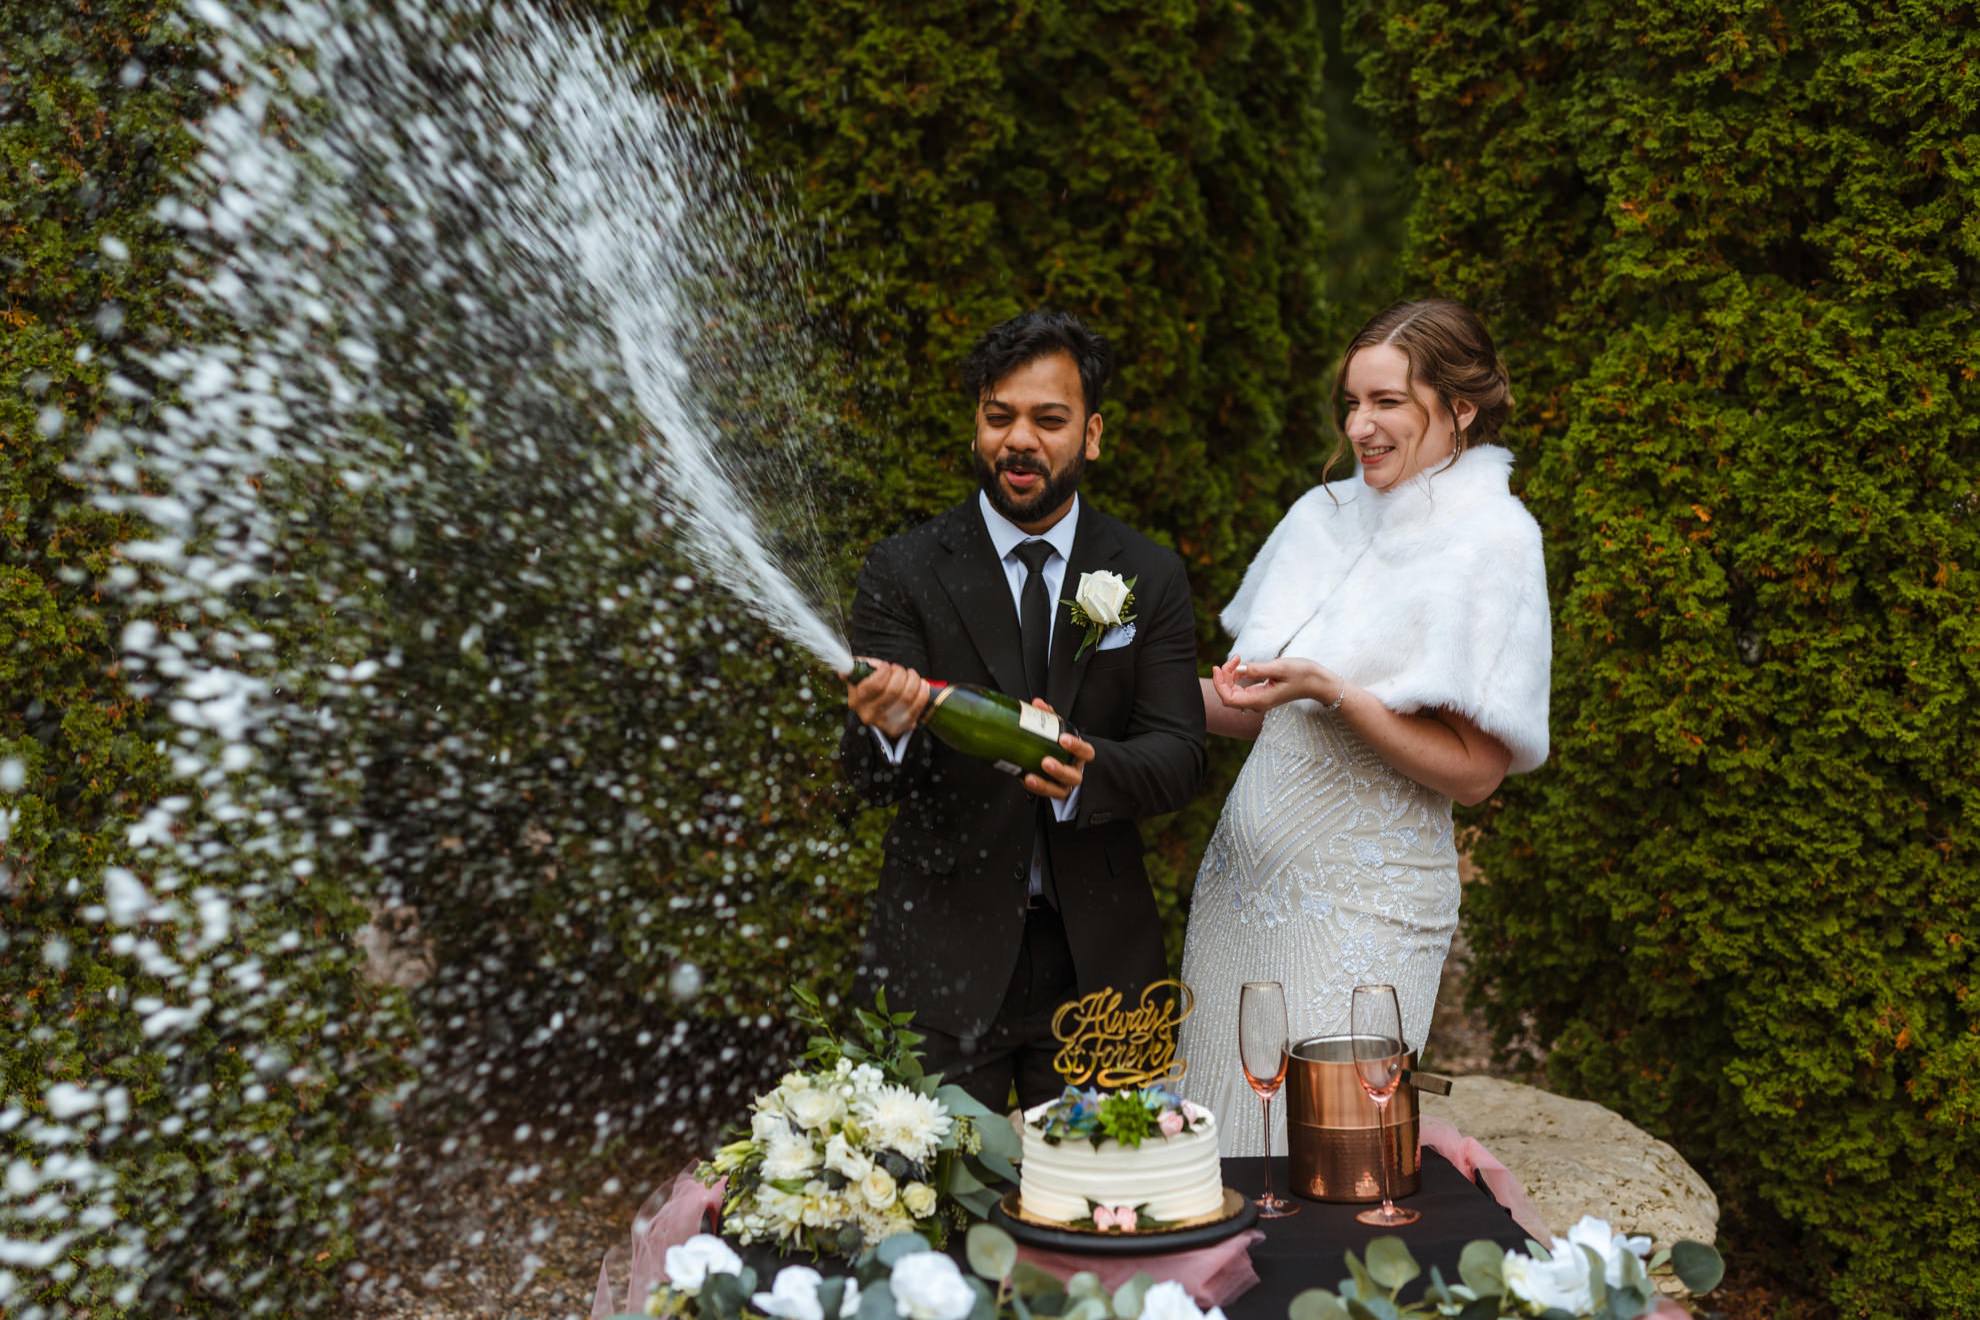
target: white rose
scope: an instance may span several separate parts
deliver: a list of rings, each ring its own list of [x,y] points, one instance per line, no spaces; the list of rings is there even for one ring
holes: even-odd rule
[[[720,1237],[699,1233],[683,1244],[668,1248],[664,1258],[664,1267],[671,1287],[690,1296],[697,1295],[711,1274],[739,1274],[744,1266],[740,1258]]]
[[[886,1169],[874,1165],[859,1184],[861,1193],[869,1204],[876,1209],[885,1209],[893,1203],[897,1189],[896,1181]]]
[[[846,1177],[850,1182],[857,1183],[864,1179],[872,1166],[870,1158],[861,1152],[854,1150],[842,1133],[836,1133],[827,1140],[824,1159],[825,1167]]]
[[[1621,1287],[1623,1280],[1623,1256],[1631,1253],[1640,1259],[1648,1257],[1652,1240],[1643,1236],[1630,1237],[1613,1231],[1607,1222],[1591,1215],[1585,1215],[1568,1231],[1566,1242],[1569,1249],[1590,1248],[1603,1260],[1605,1281],[1609,1287]],[[1561,1242],[1556,1238],[1556,1253],[1561,1249]]]
[[[1144,1296],[1140,1320],[1204,1320],[1203,1314],[1183,1285],[1174,1281],[1164,1281],[1149,1288]]]
[[[1559,1308],[1577,1316],[1589,1313],[1593,1303],[1588,1281],[1588,1261],[1562,1240],[1555,1239],[1556,1250],[1549,1262],[1536,1261],[1517,1251],[1507,1250],[1502,1266],[1502,1276],[1507,1290],[1519,1299],[1539,1309]]]
[[[844,1098],[834,1089],[812,1088],[788,1095],[785,1108],[791,1119],[807,1130],[817,1130],[843,1117],[846,1112]]]
[[[933,1213],[937,1203],[937,1195],[933,1188],[924,1183],[912,1182],[902,1192],[901,1197],[903,1205],[915,1218],[924,1218]]]
[[[955,1262],[945,1254],[930,1251],[914,1253],[901,1258],[893,1266],[890,1278],[890,1289],[895,1300],[897,1315],[906,1320],[965,1320],[975,1305],[975,1294],[963,1278]]]
[[[771,1291],[756,1293],[751,1300],[758,1311],[781,1320],[824,1320],[823,1310],[817,1294],[823,1279],[817,1271],[803,1266],[790,1266],[781,1270],[774,1279]],[[839,1311],[842,1320],[856,1314],[860,1291],[856,1280],[847,1277]]]
[[[1121,575],[1106,571],[1082,573],[1075,600],[1090,622],[1113,627],[1123,622],[1121,616],[1131,590]]]
[[[766,1142],[778,1135],[790,1133],[788,1119],[780,1113],[760,1110],[752,1115],[751,1124],[752,1138],[757,1141]]]
[[[809,1138],[792,1134],[787,1131],[774,1135],[769,1139],[762,1167],[764,1179],[772,1181],[782,1181],[807,1177],[818,1168],[818,1153]]]

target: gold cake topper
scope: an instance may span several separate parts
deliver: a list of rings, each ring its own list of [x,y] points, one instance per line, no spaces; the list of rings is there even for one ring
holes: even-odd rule
[[[1178,1081],[1186,1073],[1187,1062],[1176,1057],[1178,1027],[1194,1013],[1194,996],[1187,984],[1179,979],[1168,979],[1145,986],[1137,1006],[1125,1008],[1121,992],[1109,986],[1062,1004],[1054,1015],[1051,1031],[1061,1046],[1054,1059],[1054,1068],[1067,1084],[1075,1086],[1091,1083],[1103,1089],[1125,1089]]]

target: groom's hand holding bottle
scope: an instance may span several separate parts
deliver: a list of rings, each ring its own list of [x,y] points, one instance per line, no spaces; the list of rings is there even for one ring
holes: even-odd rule
[[[933,695],[933,686],[910,667],[863,657],[862,664],[871,671],[857,681],[848,678],[848,705],[855,717],[890,743],[897,743],[919,724],[928,711]],[[1022,775],[1023,786],[1033,795],[1058,800],[1068,799],[1082,785],[1085,766],[1094,758],[1093,744],[1067,730],[1056,738],[1066,757],[1045,757],[1036,771]],[[1032,707],[1050,714],[1057,714],[1041,697],[1030,702]]]
[[[896,741],[917,725],[932,696],[930,684],[911,668],[881,660],[866,658],[871,671],[862,681],[848,684],[848,706],[861,723]]]

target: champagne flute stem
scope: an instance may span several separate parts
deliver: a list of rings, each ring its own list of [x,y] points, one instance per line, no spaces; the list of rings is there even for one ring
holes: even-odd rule
[[[1377,1102],[1383,1183],[1382,1188],[1384,1217],[1394,1218],[1394,1211],[1391,1190],[1393,1179],[1391,1168],[1393,1158],[1391,1147],[1388,1097]]]
[[[1272,1095],[1264,1093],[1261,1097],[1263,1124],[1263,1135],[1265,1162],[1264,1167],[1264,1190],[1261,1202],[1268,1206],[1275,1201],[1272,1189],[1271,1166],[1271,1132],[1270,1115]]]

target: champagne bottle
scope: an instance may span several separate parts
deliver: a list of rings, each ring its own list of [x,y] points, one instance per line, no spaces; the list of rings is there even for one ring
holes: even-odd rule
[[[986,760],[1012,776],[1038,772],[1046,756],[1070,762],[1070,755],[1057,742],[1062,733],[1077,732],[1063,718],[1002,693],[971,684],[928,680],[934,693],[920,720],[920,726],[957,751]],[[856,661],[846,679],[856,685],[875,671],[864,661]]]

